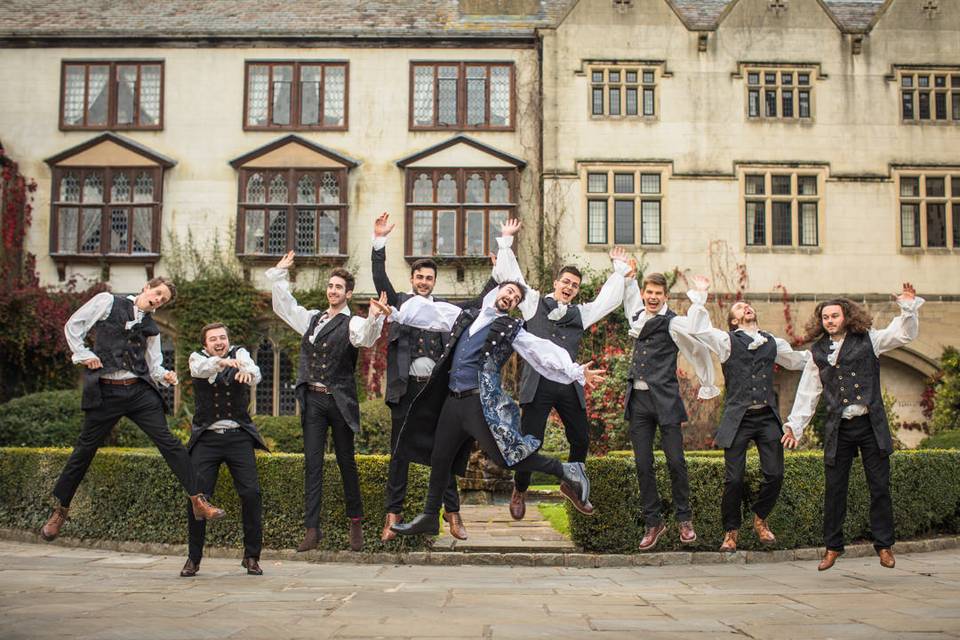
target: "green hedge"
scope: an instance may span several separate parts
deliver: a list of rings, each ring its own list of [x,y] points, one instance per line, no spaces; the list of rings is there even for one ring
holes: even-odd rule
[[[391,412],[382,399],[371,399],[360,403],[361,429],[355,440],[356,451],[361,454],[389,454],[390,448]],[[272,449],[277,452],[303,453],[302,429],[299,416],[258,416],[253,417],[254,421]]]
[[[897,539],[904,539],[934,532],[960,530],[960,451],[921,450],[896,452],[892,457],[891,481]],[[591,501],[597,510],[592,517],[583,516],[569,507],[572,540],[587,551],[622,553],[635,552],[643,534],[644,525],[633,457],[619,453],[615,455],[589,459],[587,465],[592,488]],[[786,454],[784,487],[776,507],[768,520],[778,539],[776,547],[781,549],[822,545],[822,511],[824,487],[823,456],[817,452],[798,452]],[[723,538],[720,508],[724,474],[722,452],[699,452],[687,457],[694,522],[698,533],[697,550],[716,550]],[[848,542],[869,538],[869,496],[861,465],[857,458],[852,469],[845,534]],[[754,533],[749,506],[758,489],[761,477],[757,455],[753,452],[748,456],[743,524],[739,547],[746,549],[761,549]],[[680,549],[672,508],[669,477],[663,454],[658,452],[655,456],[658,487],[664,502],[664,516],[668,523],[668,533],[657,548],[663,550]]]
[[[930,436],[921,441],[919,446],[920,448],[941,449],[960,449],[960,429],[941,432]]]
[[[72,537],[169,543],[185,543],[187,534],[185,494],[157,451],[101,448],[72,503],[70,517],[63,534]],[[50,492],[70,452],[66,449],[0,448],[0,527],[37,531],[48,517],[53,503]],[[299,454],[273,454],[257,456],[263,500],[264,546],[272,548],[294,548],[303,536],[303,458]],[[365,551],[410,551],[425,548],[425,537],[402,538],[384,545],[379,536],[384,518],[384,494],[388,465],[387,456],[357,456],[365,514],[364,523]],[[324,498],[320,524],[325,535],[320,547],[331,550],[348,549],[348,527],[339,472],[333,456],[327,456],[324,472]],[[227,517],[208,526],[207,541],[212,545],[243,547],[239,501],[225,466],[221,468],[214,503],[227,510]],[[428,481],[428,468],[411,465],[405,510],[412,515],[421,509]]]

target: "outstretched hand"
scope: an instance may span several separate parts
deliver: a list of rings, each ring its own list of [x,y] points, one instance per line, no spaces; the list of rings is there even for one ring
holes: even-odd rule
[[[903,301],[911,301],[915,299],[916,295],[916,291],[913,285],[907,281],[902,284],[902,291],[897,299]]]
[[[377,237],[384,237],[390,234],[390,233],[395,227],[395,223],[389,223],[389,213],[384,212],[375,219],[374,228],[374,235]]]
[[[638,271],[638,264],[636,258],[629,258],[627,262],[628,262],[629,268],[628,272],[625,274],[625,278],[630,279],[636,278]]]
[[[585,386],[589,387],[603,382],[605,378],[606,369],[592,369],[593,361],[591,361],[584,365]]]
[[[291,250],[287,253],[280,259],[276,265],[276,268],[281,269],[287,270],[294,265],[294,260],[295,252]]]
[[[613,261],[628,262],[628,255],[625,249],[621,247],[613,247],[609,253],[609,256]]]
[[[514,236],[520,229],[522,225],[521,220],[512,217],[501,224],[501,236],[504,237]]]
[[[695,275],[691,278],[691,282],[695,290],[701,292],[707,292],[709,288],[710,282],[709,278],[701,274],[697,274],[699,275]]]
[[[387,296],[385,291],[380,293],[379,298],[370,298],[370,314],[375,317],[380,316],[389,317],[392,313],[392,309],[387,302]]]

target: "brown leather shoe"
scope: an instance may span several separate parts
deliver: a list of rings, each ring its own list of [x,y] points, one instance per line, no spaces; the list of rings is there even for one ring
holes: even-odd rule
[[[468,537],[462,518],[459,512],[445,512],[443,518],[448,524],[449,531],[453,537],[459,540],[466,540]]]
[[[351,550],[356,552],[361,551],[363,544],[363,535],[362,522],[361,518],[350,518],[349,533],[349,545]]]
[[[730,530],[725,533],[724,539],[718,551],[732,553],[737,551],[737,546],[739,530]]]
[[[878,555],[880,559],[880,565],[885,568],[891,569],[895,567],[895,558],[893,553],[890,548],[882,548],[877,551]]]
[[[259,565],[257,558],[247,557],[242,560],[241,566],[247,569],[247,575],[262,575],[263,572]]]
[[[180,573],[180,577],[194,577],[197,573],[199,569],[199,563],[195,563],[190,559],[188,558],[182,569]]]
[[[645,534],[640,543],[638,549],[641,551],[646,551],[651,549],[655,546],[666,529],[665,523],[661,523],[655,526],[647,528]]]
[[[198,520],[216,520],[225,517],[225,511],[211,504],[202,493],[190,496],[194,518]]]
[[[511,497],[509,508],[511,517],[515,520],[521,520],[525,517],[526,507],[525,501],[526,491],[519,491],[515,486],[514,488]]]
[[[402,522],[402,517],[400,514],[386,513],[385,521],[381,536],[381,542],[388,542],[395,539],[397,535],[390,527],[395,524]]]
[[[58,537],[61,529],[67,520],[68,516],[69,508],[61,506],[57,506],[46,522],[42,527],[40,531],[41,538],[47,541],[51,541]]]
[[[571,503],[576,510],[585,515],[592,515],[594,511],[593,505],[588,501],[581,501],[580,492],[566,481],[562,481],[560,485],[560,491]]]
[[[827,549],[818,566],[818,571],[825,571],[833,567],[836,561],[843,553],[842,551],[834,551]]]
[[[679,532],[680,542],[685,545],[688,545],[693,543],[698,539],[692,521],[683,521],[679,523]]]
[[[776,543],[776,538],[772,531],[769,528],[765,519],[761,518],[755,514],[753,526],[759,541],[766,545],[771,545]]]
[[[305,535],[302,541],[295,551],[299,552],[304,552],[315,549],[318,545],[321,536],[318,528],[306,528]]]

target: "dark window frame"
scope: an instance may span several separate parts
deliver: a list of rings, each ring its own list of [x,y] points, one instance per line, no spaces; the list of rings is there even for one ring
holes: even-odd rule
[[[349,126],[350,69],[348,61],[338,60],[245,60],[244,66],[243,91],[243,130],[248,131],[347,131]],[[320,96],[318,108],[320,122],[316,124],[301,124],[301,68],[310,66],[321,66],[324,70],[319,92]],[[250,124],[248,120],[249,114],[249,106],[250,70],[252,66],[270,66],[270,73],[268,84],[266,125]],[[343,125],[323,125],[325,109],[325,92],[326,72],[328,67],[343,67],[344,73]],[[277,66],[293,66],[290,96],[290,124],[272,124],[274,95],[273,70]]]
[[[411,61],[409,66],[408,111],[408,130],[415,131],[516,131],[517,91],[516,68],[515,61],[461,60],[459,61]],[[507,67],[510,71],[510,122],[508,126],[490,125],[491,112],[491,74],[489,70],[493,67]],[[487,67],[485,81],[485,116],[483,125],[467,125],[467,83],[466,70],[467,66],[474,67]],[[439,124],[439,67],[458,66],[457,85],[457,122],[451,125]],[[417,67],[433,67],[433,112],[432,123],[428,125],[415,124],[415,85],[416,71]]]
[[[960,125],[960,68],[907,68],[897,70],[896,80],[899,98],[898,110],[901,124],[924,125]],[[938,84],[938,80],[942,80],[943,84]],[[925,81],[921,86],[921,79]]]
[[[595,64],[588,67],[587,75],[589,79],[588,106],[588,115],[593,119],[637,119],[654,121],[659,119],[657,86],[662,75],[659,66],[649,64]],[[617,91],[617,104],[616,113],[611,107],[613,91]],[[597,113],[595,99],[598,91],[600,96],[600,112]],[[629,92],[633,92],[634,108],[631,113],[629,98]],[[650,96],[650,110],[646,109],[648,92]],[[601,81],[595,81],[595,74],[601,74]],[[611,79],[611,72],[619,74],[615,79]]]
[[[646,248],[663,247],[664,204],[665,198],[664,186],[667,176],[663,167],[642,165],[619,165],[615,166],[590,166],[585,169],[582,181],[582,190],[585,206],[584,223],[584,245],[591,246],[619,245]],[[632,202],[632,242],[621,241],[617,236],[617,203],[627,201]],[[603,237],[602,241],[591,240],[590,229],[590,202],[601,202],[605,204],[605,213]],[[657,202],[657,236],[655,242],[650,242],[644,232],[644,203]],[[591,175],[605,176],[605,191],[589,191],[589,184]],[[625,177],[629,175],[632,181],[631,191],[618,190],[617,176]],[[644,190],[644,178],[656,175],[658,179],[656,192]]]
[[[750,167],[742,173],[742,218],[744,225],[744,246],[752,250],[772,249],[779,250],[816,250],[822,248],[821,227],[820,219],[823,197],[820,172],[810,169],[799,169],[795,171]],[[816,215],[810,228],[804,226],[802,220],[804,204],[815,204]],[[751,228],[747,223],[747,209],[752,204],[759,207],[763,220],[755,220],[755,227]],[[815,193],[801,193],[801,178],[813,178]],[[756,193],[748,193],[747,186],[749,180],[757,178],[763,179],[757,184],[762,190]],[[812,231],[814,243],[805,242],[804,230]],[[776,215],[786,213],[790,214],[786,218],[786,226],[776,220]],[[782,178],[788,178],[788,190],[784,191]],[[775,190],[776,182],[780,182],[780,188]],[[760,242],[760,231],[764,237]],[[783,204],[789,204],[785,210]]]
[[[154,131],[164,130],[165,94],[165,61],[161,59],[116,59],[80,60],[62,59],[61,64],[59,99],[58,126],[61,131],[135,131],[139,130]],[[159,105],[157,123],[153,125],[138,125],[140,110],[141,66],[158,65],[160,69],[160,78]],[[87,124],[87,110],[90,69],[94,66],[108,66],[107,98],[108,104],[106,124]],[[66,79],[68,66],[85,66],[84,79],[83,124],[73,125],[65,123]],[[118,70],[120,66],[138,66],[133,123],[118,124],[116,121],[118,108]]]
[[[956,228],[960,220],[960,172],[925,172],[921,170],[906,170],[898,174],[896,183],[898,207],[897,208],[900,250],[905,249],[915,252],[931,250],[935,252],[941,251],[960,250],[960,229]],[[930,245],[929,225],[931,214],[931,206],[942,207],[943,221],[943,244]],[[915,234],[915,243],[905,244],[903,217],[905,207],[912,207],[912,218]],[[928,180],[942,180],[942,191],[933,195],[928,194]],[[916,192],[904,194],[903,180],[915,180]]]
[[[745,111],[748,121],[765,122],[808,123],[814,122],[813,96],[815,83],[819,76],[814,68],[801,66],[779,67],[747,66],[741,74],[745,79]],[[801,83],[801,76],[805,76],[806,80]],[[791,115],[784,115],[788,110]]]

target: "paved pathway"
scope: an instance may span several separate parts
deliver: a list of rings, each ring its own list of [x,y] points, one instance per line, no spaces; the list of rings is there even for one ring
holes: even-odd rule
[[[775,640],[832,638],[882,640],[960,637],[960,550],[899,556],[896,570],[881,569],[874,558],[844,558],[832,571],[818,575],[814,562],[581,569],[545,567],[456,567],[331,564],[279,561],[264,562],[265,576],[246,576],[235,559],[206,558],[196,579],[177,578],[183,557],[157,556],[0,541],[0,638],[40,640],[48,638],[135,639],[222,638],[278,640],[288,638],[506,638],[688,640],[759,638]]]
[[[459,541],[451,537],[445,525],[433,546],[434,551],[450,550],[465,552],[530,553],[562,553],[575,551],[576,547],[570,540],[554,529],[541,513],[535,499],[527,502],[526,514],[523,520],[515,521],[510,516],[507,502],[501,501],[490,504],[462,504],[461,511],[468,534],[468,541]],[[551,504],[564,504],[553,500]]]

